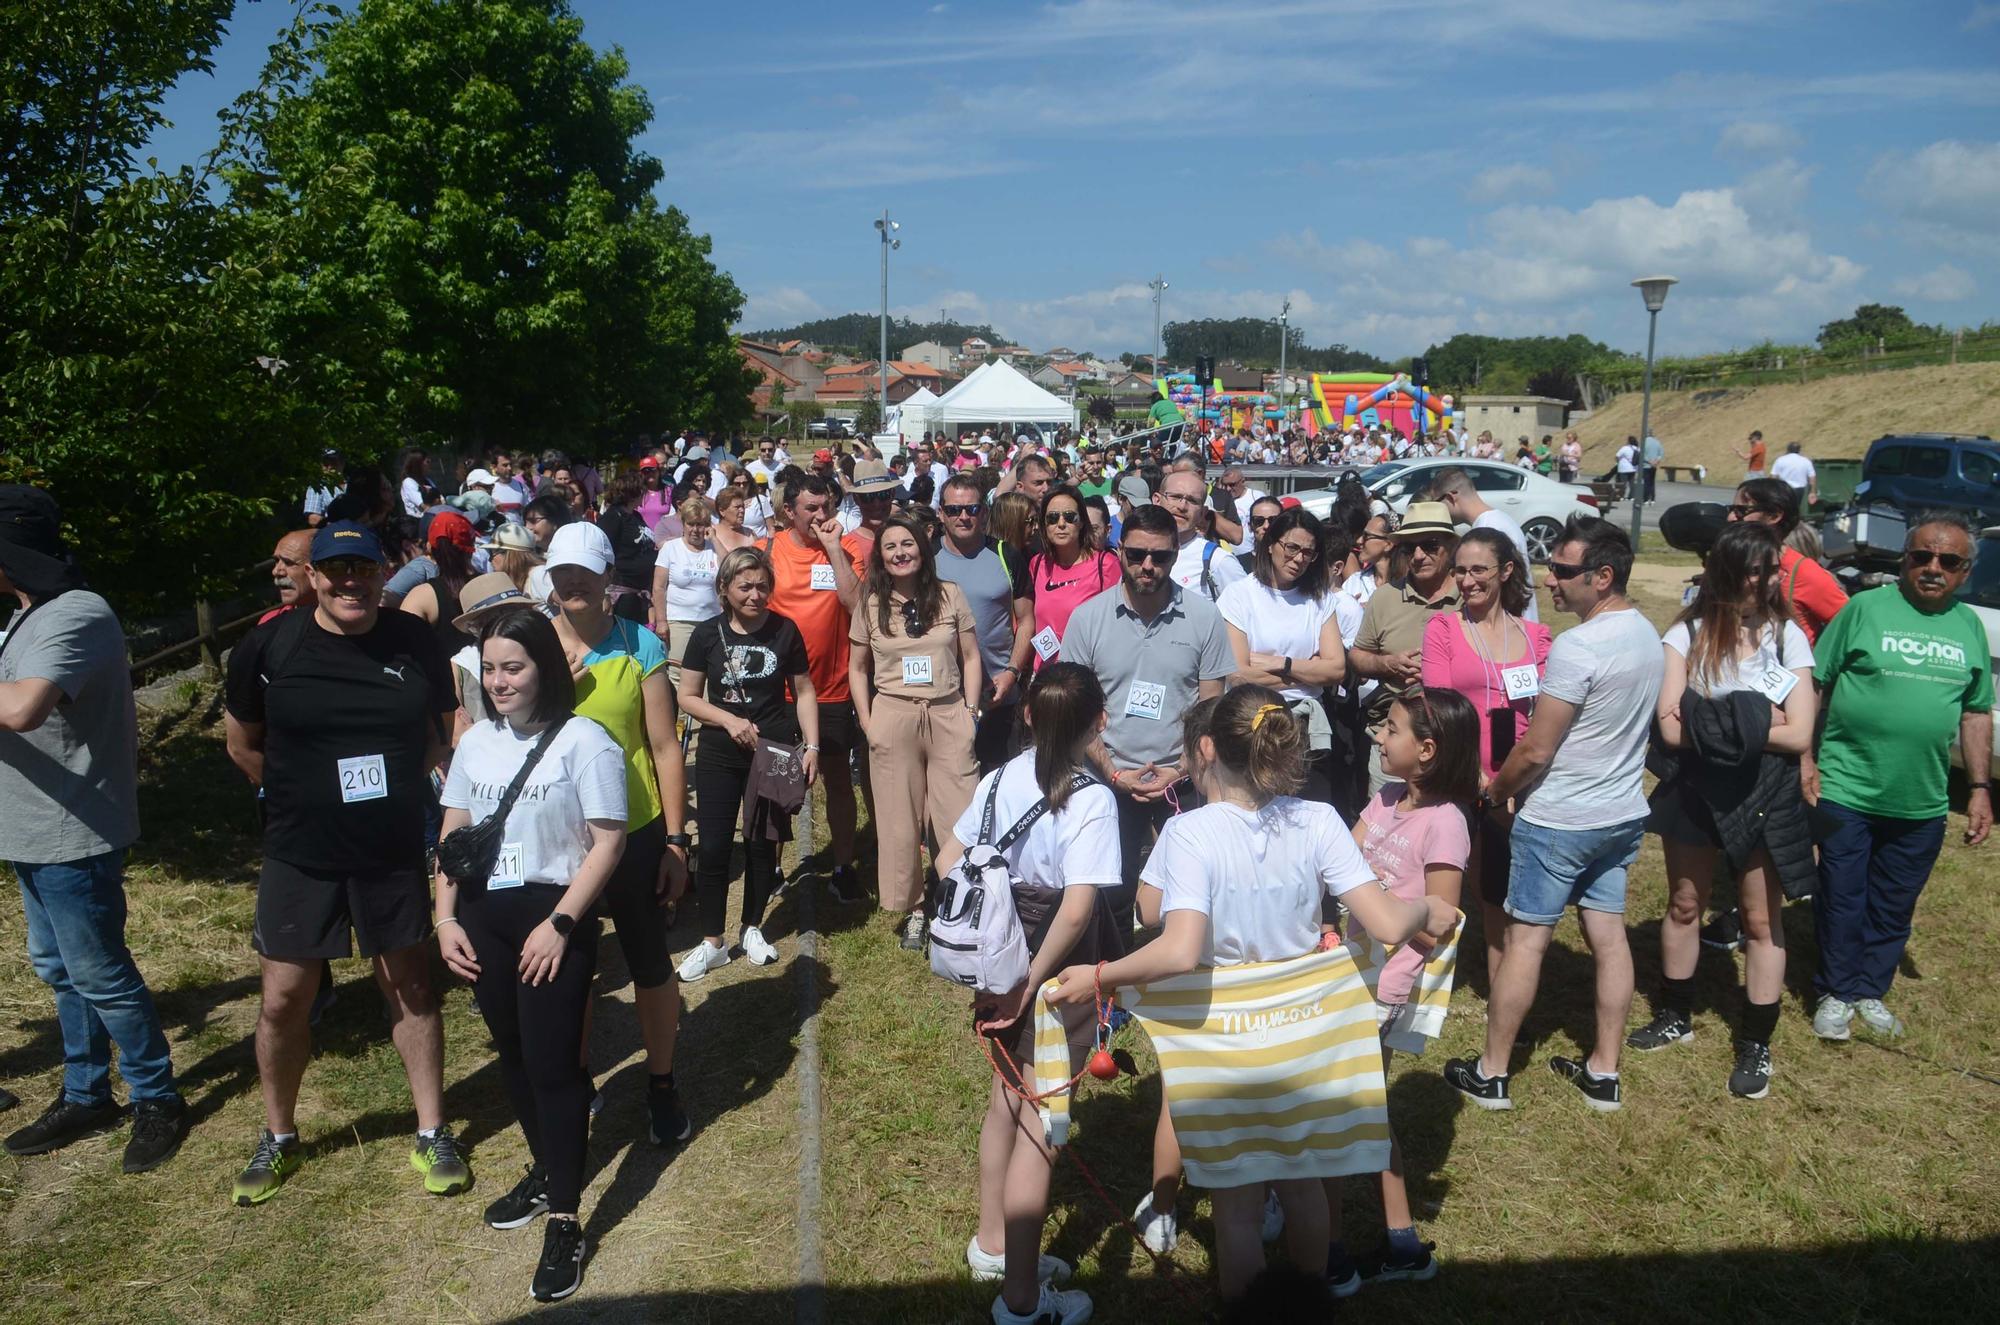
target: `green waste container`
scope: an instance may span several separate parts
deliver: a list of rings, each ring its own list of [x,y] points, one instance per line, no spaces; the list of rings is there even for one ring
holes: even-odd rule
[[[1864,462],[1859,459],[1822,459],[1814,461],[1817,478],[1818,500],[1813,506],[1809,514],[1817,515],[1846,507],[1853,495],[1855,487],[1861,480]]]

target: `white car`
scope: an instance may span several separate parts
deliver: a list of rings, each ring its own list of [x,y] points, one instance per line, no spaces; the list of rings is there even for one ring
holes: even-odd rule
[[[1514,465],[1491,461],[1438,457],[1418,460],[1394,460],[1364,470],[1360,476],[1370,495],[1387,503],[1400,517],[1412,501],[1425,497],[1440,471],[1454,467],[1465,471],[1486,503],[1514,518],[1523,528],[1532,562],[1547,562],[1565,524],[1573,516],[1598,517],[1603,515],[1590,488],[1561,483]],[[1324,518],[1333,506],[1334,490],[1298,494],[1302,507]]]

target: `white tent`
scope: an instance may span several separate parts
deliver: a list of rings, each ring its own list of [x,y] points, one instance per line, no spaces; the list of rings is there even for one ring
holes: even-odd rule
[[[940,398],[933,408],[935,417],[945,427],[968,423],[1003,423],[1074,424],[1075,412],[1070,405],[1034,383],[1004,360],[981,367]]]
[[[897,427],[906,442],[921,438],[924,433],[936,429],[935,410],[940,398],[927,387],[921,387],[898,405]]]

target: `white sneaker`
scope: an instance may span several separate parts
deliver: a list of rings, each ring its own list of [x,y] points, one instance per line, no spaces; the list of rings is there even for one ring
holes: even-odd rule
[[[1843,1000],[1829,994],[1820,998],[1813,1016],[1812,1027],[1816,1036],[1825,1040],[1844,1041],[1850,1038],[1850,1024],[1854,1014],[1854,1007]]]
[[[1004,1277],[1005,1262],[1003,1254],[990,1254],[978,1245],[976,1235],[967,1243],[966,1258],[972,1280],[980,1282],[997,1282]],[[1044,1283],[1064,1283],[1071,1277],[1072,1267],[1066,1262],[1052,1255],[1042,1254],[1038,1261],[1038,1280]]]
[[[1036,1307],[1027,1314],[1015,1313],[1007,1307],[1003,1297],[996,1296],[992,1308],[992,1320],[998,1325],[1081,1325],[1091,1319],[1094,1305],[1088,1295],[1080,1290],[1059,1290],[1043,1282]]]
[[[741,943],[746,959],[756,965],[763,966],[775,963],[779,958],[778,950],[764,938],[758,926],[746,926],[742,932]]]
[[[690,952],[677,969],[678,976],[684,983],[697,981],[710,972],[729,963],[730,957],[728,947],[715,945],[704,939]]]
[[[1177,1219],[1173,1210],[1155,1210],[1153,1203],[1153,1195],[1150,1190],[1135,1209],[1133,1219],[1147,1248],[1159,1255],[1168,1255],[1177,1247],[1178,1235]]]
[[[1281,1237],[1285,1226],[1285,1219],[1283,1209],[1274,1191],[1267,1190],[1261,1229],[1262,1241],[1268,1244],[1277,1242]]]
[[[1854,1011],[1868,1028],[1875,1033],[1890,1037],[1899,1037],[1905,1034],[1905,1024],[1887,1008],[1881,999],[1875,998],[1863,998],[1854,1004]]]

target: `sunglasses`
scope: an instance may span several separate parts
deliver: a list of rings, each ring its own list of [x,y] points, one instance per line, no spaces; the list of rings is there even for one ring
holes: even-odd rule
[[[1170,566],[1178,556],[1178,549],[1141,549],[1129,545],[1122,549],[1122,554],[1126,560],[1138,564],[1151,564]]]
[[[1272,523],[1277,517],[1269,516],[1258,517],[1254,516],[1249,519],[1250,528],[1255,529],[1260,529]]]
[[[1600,568],[1581,564],[1564,564],[1552,560],[1546,563],[1547,570],[1558,580],[1568,580]]]
[[[330,579],[351,578],[363,578],[380,573],[381,563],[365,558],[332,558],[314,563],[314,568]]]
[[[1426,538],[1409,540],[1409,546],[1428,555],[1438,555],[1446,546],[1446,541],[1441,538]]]
[[[976,516],[981,512],[982,508],[980,504],[944,504],[941,508],[943,515],[950,517],[965,517]]]
[[[1725,508],[1729,519],[1741,521],[1757,514],[1777,514],[1778,512],[1772,507],[1754,504],[1732,504]]]
[[[1045,516],[1045,523],[1053,525],[1073,525],[1081,523],[1081,517],[1074,511],[1052,511]]]
[[[1931,565],[1934,560],[1940,569],[1948,573],[1957,573],[1971,564],[1971,559],[1960,554],[1946,553],[1938,553],[1922,549],[1913,549],[1905,552],[1904,557],[1913,567],[1922,568]]]

